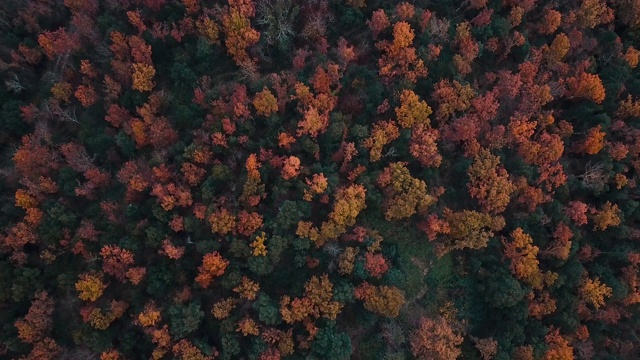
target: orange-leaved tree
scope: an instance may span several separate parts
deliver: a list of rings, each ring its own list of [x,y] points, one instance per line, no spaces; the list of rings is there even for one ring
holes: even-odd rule
[[[418,124],[412,128],[411,138],[409,152],[415,159],[419,161],[422,166],[429,167],[439,167],[442,160],[442,157],[439,152],[437,146],[437,140],[439,136],[438,130],[429,127],[422,124]]]
[[[612,296],[612,288],[601,282],[599,278],[592,279],[585,276],[581,282],[579,290],[580,299],[590,305],[597,309],[604,305],[605,305],[605,298]]]
[[[85,273],[80,275],[79,280],[75,285],[76,289],[79,293],[78,297],[82,300],[89,301],[95,301],[102,295],[103,291],[107,286],[103,282],[101,278],[98,274]]]
[[[29,309],[28,313],[14,324],[18,331],[18,336],[21,341],[32,344],[41,341],[51,329],[53,323],[51,317],[54,310],[54,301],[49,296],[47,292],[42,291],[35,294],[35,297]]]
[[[198,284],[204,288],[206,288],[210,285],[214,278],[223,275],[225,271],[227,266],[229,265],[229,261],[225,259],[216,251],[216,252],[209,253],[204,255],[202,265],[198,269],[198,274],[195,280]]]
[[[503,229],[505,225],[504,217],[499,216],[493,217],[488,214],[475,211],[465,210],[458,212],[445,208],[443,211],[443,216],[448,226],[445,226],[442,232],[446,234],[442,242],[436,244],[436,254],[440,257],[455,249],[462,249],[466,248],[475,249],[485,248],[490,238],[494,236],[494,231],[498,231]]]
[[[355,288],[354,293],[355,298],[363,301],[364,309],[385,317],[394,318],[398,316],[401,308],[403,306],[405,301],[404,292],[396,287],[392,286],[377,286],[371,285],[364,281],[362,284]]]
[[[410,335],[410,348],[413,355],[420,360],[452,360],[456,359],[461,355],[461,351],[459,347],[463,341],[463,337],[454,331],[444,318],[440,317],[434,319],[422,317],[419,322],[419,327]]]
[[[599,104],[603,102],[605,98],[605,90],[600,78],[597,74],[591,74],[582,72],[575,76],[566,79],[567,87],[567,96],[570,98],[584,98]]]
[[[378,179],[378,185],[384,189],[385,195],[385,219],[390,220],[405,219],[416,213],[424,213],[428,207],[435,203],[436,198],[428,193],[426,183],[422,180],[412,177],[406,163],[400,162],[396,162],[390,164],[380,175]]]
[[[390,144],[391,142],[399,137],[399,130],[394,121],[391,120],[387,121],[380,121],[374,124],[373,129],[369,137],[363,142],[363,146],[369,149],[370,155],[370,161],[374,162],[379,160],[382,156],[382,151],[384,146]]]
[[[426,77],[428,72],[424,64],[423,60],[419,58],[414,47],[412,46],[415,35],[414,31],[409,23],[403,21],[395,24],[393,28],[393,39],[391,42],[387,41],[381,41],[376,44],[377,48],[381,50],[383,54],[378,62],[379,68],[379,74],[384,80],[389,81],[396,76],[403,77],[411,82],[416,82],[418,78]]]
[[[273,113],[278,111],[278,105],[277,100],[268,88],[264,87],[262,91],[256,94],[253,101],[254,106],[258,115],[265,116],[269,116]]]
[[[399,124],[404,128],[410,128],[415,125],[420,124],[425,125],[429,125],[430,123],[428,116],[433,112],[427,103],[419,98],[412,90],[404,89],[400,95],[400,107],[395,107],[396,116]]]
[[[490,150],[482,149],[475,158],[473,163],[467,170],[470,180],[467,185],[471,197],[477,199],[484,211],[491,214],[497,214],[504,211],[510,200],[510,195],[516,188],[509,179],[508,173],[500,164],[500,158],[490,153]]]
[[[551,273],[542,273],[539,267],[539,261],[537,257],[539,250],[537,246],[533,245],[533,239],[520,228],[518,228],[510,233],[511,241],[502,240],[504,247],[504,256],[511,261],[510,265],[512,273],[519,279],[536,289],[541,289],[545,285],[551,285],[557,279],[557,274]]]

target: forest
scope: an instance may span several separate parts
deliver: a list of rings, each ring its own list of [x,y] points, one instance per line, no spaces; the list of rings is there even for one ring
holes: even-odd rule
[[[0,358],[34,360],[218,359],[295,360],[454,360],[609,360],[640,359],[640,0],[2,0],[0,8]]]

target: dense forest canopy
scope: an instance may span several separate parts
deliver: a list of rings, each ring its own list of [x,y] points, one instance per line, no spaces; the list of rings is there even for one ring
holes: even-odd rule
[[[5,0],[0,3],[0,328],[0,357],[15,359],[318,359],[545,359],[637,359],[640,353],[640,66],[640,0],[467,0],[463,1],[301,0]]]

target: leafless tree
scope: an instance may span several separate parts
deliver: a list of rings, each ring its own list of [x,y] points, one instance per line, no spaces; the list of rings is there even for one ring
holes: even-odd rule
[[[592,164],[593,163],[588,162],[585,167],[585,172],[577,177],[581,182],[584,187],[595,190],[599,190],[603,189],[605,184],[606,184],[607,178],[606,174],[604,172],[604,167],[603,163]]]
[[[13,92],[17,94],[21,93],[25,88],[24,87],[21,83],[19,78],[17,74],[13,73],[11,73],[9,78],[5,82],[5,86],[6,84],[8,90]]]

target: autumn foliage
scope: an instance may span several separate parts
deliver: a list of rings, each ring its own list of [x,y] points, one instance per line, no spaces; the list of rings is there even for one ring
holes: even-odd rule
[[[1,359],[139,359],[498,359],[637,359],[640,352],[639,308],[640,298],[640,71],[640,1],[634,0],[533,1],[233,0],[24,0],[4,2],[0,14],[0,192],[4,201],[0,209],[0,349]]]
[[[204,288],[206,288],[210,285],[214,278],[223,275],[227,266],[228,266],[229,262],[220,256],[218,252],[214,252],[206,254],[203,258],[202,263],[198,268],[198,275],[195,280],[198,284]]]
[[[419,326],[412,334],[410,340],[411,353],[418,359],[435,359],[448,360],[457,359],[461,353],[459,346],[463,340],[462,336],[456,334],[444,318],[430,319],[432,318],[421,318],[419,322]]]

